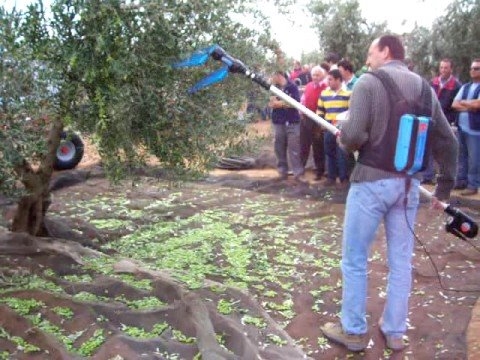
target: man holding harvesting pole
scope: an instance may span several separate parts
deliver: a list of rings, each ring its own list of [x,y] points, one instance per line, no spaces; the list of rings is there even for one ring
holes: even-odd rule
[[[367,264],[370,246],[375,238],[378,226],[383,219],[386,234],[388,263],[387,294],[383,314],[379,314],[379,329],[384,337],[387,347],[395,351],[403,350],[406,346],[403,339],[407,329],[408,303],[412,280],[412,257],[414,241],[413,229],[419,201],[419,187],[422,172],[397,170],[396,154],[386,151],[390,144],[398,143],[398,137],[392,138],[390,123],[398,124],[397,129],[402,125],[402,117],[394,117],[392,109],[398,105],[392,104],[391,95],[397,89],[411,109],[418,109],[422,104],[424,113],[412,116],[418,125],[418,118],[425,118],[428,126],[428,143],[425,157],[427,161],[430,150],[440,169],[432,202],[437,207],[440,200],[448,199],[455,179],[458,143],[435,95],[426,81],[408,69],[404,63],[405,52],[402,42],[397,36],[385,35],[373,41],[368,51],[367,64],[374,72],[364,74],[356,84],[350,100],[349,119],[343,125],[338,141],[348,151],[359,151],[358,160],[350,177],[351,184],[347,198],[344,223],[342,254],[343,291],[340,323],[328,323],[321,327],[326,337],[345,346],[352,351],[361,351],[367,347],[369,340],[366,313],[367,289]],[[390,81],[384,82],[386,76]]]

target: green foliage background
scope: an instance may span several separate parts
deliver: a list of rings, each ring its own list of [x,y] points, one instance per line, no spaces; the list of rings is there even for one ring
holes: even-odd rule
[[[478,41],[480,34],[480,29],[477,25],[480,14],[480,2],[476,0],[452,0],[442,16],[436,19],[431,29],[417,25],[410,33],[397,34],[403,37],[406,48],[406,56],[413,60],[415,64],[415,71],[424,76],[428,79],[437,74],[439,64],[441,59],[447,57],[453,59],[455,66],[455,73],[464,83],[469,80],[469,69],[472,59],[480,56],[480,45]],[[319,44],[322,53],[317,55],[317,59],[323,59],[326,53],[333,51],[352,61],[356,70],[365,64],[367,50],[372,40],[382,34],[387,32],[391,33],[386,22],[380,24],[370,23],[362,16],[358,0],[321,1],[312,0],[309,5],[309,9],[314,15],[314,27],[319,37]],[[311,54],[305,54],[304,63],[314,56]]]
[[[369,24],[366,19],[362,17],[359,2],[355,0],[351,1],[320,1],[312,0],[309,7],[314,17],[315,29],[320,39],[320,47],[326,54],[330,52],[335,52],[344,58],[349,59],[357,70],[363,66],[366,58],[366,52],[372,40],[386,32],[386,23],[380,24]]]
[[[419,71],[426,76],[437,71],[440,60],[445,57],[453,60],[455,68],[455,72],[463,83],[470,81],[469,74],[469,70],[472,60],[480,57],[480,44],[478,40],[480,36],[480,30],[478,26],[478,19],[480,15],[480,2],[477,0],[454,0],[447,8],[444,14],[434,22],[431,30],[423,28],[417,28],[411,33],[415,40],[410,42],[411,47],[412,57],[419,65]]]

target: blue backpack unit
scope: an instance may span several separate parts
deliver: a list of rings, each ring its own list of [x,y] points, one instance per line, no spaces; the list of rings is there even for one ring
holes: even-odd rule
[[[405,114],[400,117],[399,131],[397,139],[394,163],[395,169],[399,172],[405,172],[409,175],[412,175],[417,172],[424,169],[426,165],[424,162],[426,150],[429,125],[431,119],[424,116],[417,116],[410,114]]]
[[[421,96],[412,102],[406,100],[391,77],[383,69],[368,73],[380,80],[388,93],[391,111],[385,135],[379,143],[371,145],[362,152],[365,156],[360,156],[358,161],[363,164],[388,171],[400,173],[410,176],[426,168],[431,151],[429,145],[431,122],[431,111],[432,103],[430,86],[422,78],[422,91]]]

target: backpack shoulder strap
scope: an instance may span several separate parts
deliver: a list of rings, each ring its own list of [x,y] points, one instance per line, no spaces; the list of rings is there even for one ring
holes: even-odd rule
[[[380,80],[387,91],[390,100],[392,104],[401,100],[403,100],[410,104],[405,98],[401,92],[399,88],[392,78],[388,73],[383,70],[376,70],[368,73],[376,77]],[[424,115],[431,116],[432,101],[431,94],[430,86],[426,80],[422,78],[422,88],[420,97],[423,101],[420,103],[423,104],[420,108],[416,108],[412,110],[419,113],[416,115]]]
[[[415,110],[419,111],[418,115],[424,115],[430,117],[432,116],[432,94],[431,87],[427,81],[423,78],[422,79],[422,90],[420,100],[421,98],[421,102],[419,106],[420,108]]]
[[[387,91],[388,96],[392,105],[396,102],[404,99],[404,97],[396,84],[393,80],[390,75],[383,70],[377,70],[368,72],[367,73],[372,75],[379,79],[384,87]]]

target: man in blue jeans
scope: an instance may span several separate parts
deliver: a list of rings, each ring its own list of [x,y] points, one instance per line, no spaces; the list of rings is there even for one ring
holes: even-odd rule
[[[459,165],[457,178],[456,189],[466,189],[460,194],[464,196],[469,196],[477,194],[480,186],[480,58],[472,60],[470,70],[471,82],[462,86],[454,100],[452,106],[455,110],[459,112],[458,123],[458,134],[460,146],[459,159]]]
[[[403,339],[407,329],[408,303],[412,280],[412,257],[414,241],[413,229],[419,201],[420,172],[408,177],[402,172],[389,170],[394,161],[385,149],[385,144],[391,144],[391,132],[387,131],[387,125],[392,121],[389,91],[376,76],[366,73],[357,82],[350,99],[349,118],[342,126],[339,142],[347,151],[359,151],[358,160],[350,177],[351,184],[347,198],[344,225],[342,249],[342,263],[343,287],[340,323],[326,323],[321,329],[326,337],[354,351],[361,351],[367,347],[369,340],[366,315],[368,258],[371,245],[375,239],[379,225],[383,221],[385,226],[389,272],[387,279],[387,295],[383,313],[379,315],[379,328],[385,339],[386,346],[395,351],[403,350],[405,346]],[[423,110],[431,114],[430,128],[432,153],[440,168],[433,204],[438,206],[438,200],[447,200],[454,185],[458,147],[456,138],[431,87],[418,75],[409,71],[404,62],[404,48],[400,39],[392,35],[385,35],[373,41],[368,51],[367,64],[375,71],[383,71],[391,78],[407,101],[422,99]]]

